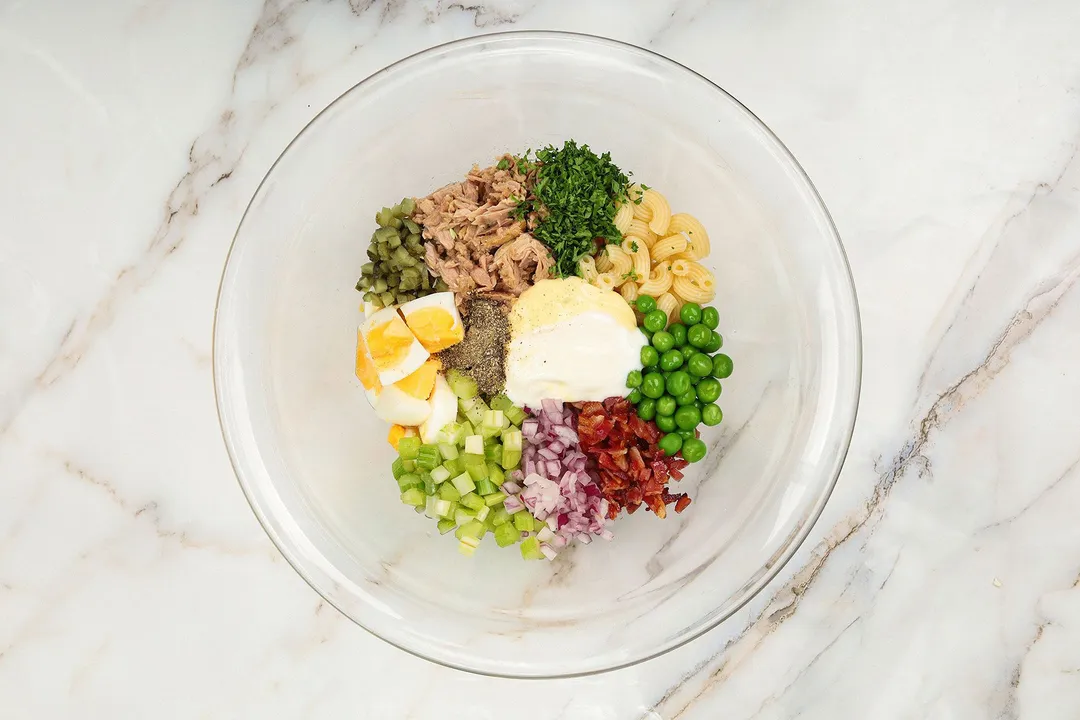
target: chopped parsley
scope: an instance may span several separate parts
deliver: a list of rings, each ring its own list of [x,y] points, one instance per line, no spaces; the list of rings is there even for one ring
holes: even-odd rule
[[[632,252],[636,253],[637,252],[639,251],[639,246],[637,242],[635,241],[631,241],[630,245]]]
[[[510,168],[510,163],[508,159],[504,158],[498,162],[496,166],[498,170],[506,170]]]
[[[561,148],[550,146],[536,151],[532,161],[526,156],[518,159],[518,167],[523,173],[536,168],[532,197],[516,206],[516,216],[523,217],[536,210],[540,219],[532,234],[549,248],[555,261],[555,271],[558,276],[565,277],[576,274],[579,257],[596,251],[596,238],[602,238],[611,242],[621,242],[622,236],[613,223],[617,202],[627,199],[628,176],[611,162],[609,153],[597,155],[586,145],[579,146],[574,140],[567,140]]]
[[[635,282],[639,282],[639,277],[636,270],[632,269],[621,276],[621,279],[625,280],[629,280]]]

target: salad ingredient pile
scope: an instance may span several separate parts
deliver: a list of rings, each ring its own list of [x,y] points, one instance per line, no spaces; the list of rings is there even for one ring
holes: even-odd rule
[[[700,433],[724,419],[717,401],[734,365],[722,348],[719,311],[705,304],[716,295],[715,277],[699,262],[710,252],[710,240],[701,223],[691,215],[672,212],[665,197],[650,187],[634,184],[610,159],[572,141],[517,156],[508,154],[421,199],[407,198],[380,211],[356,289],[363,293],[354,372],[377,416],[391,425],[386,438],[397,454],[391,469],[401,501],[432,520],[442,535],[453,530],[461,553],[473,555],[488,532],[498,547],[517,545],[523,559],[554,559],[568,548],[614,537],[611,523],[643,506],[659,518],[686,510],[692,499],[672,486],[708,452]]]

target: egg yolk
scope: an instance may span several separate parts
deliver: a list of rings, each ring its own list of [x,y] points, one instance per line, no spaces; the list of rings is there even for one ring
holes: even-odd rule
[[[429,398],[433,390],[438,372],[442,364],[438,360],[430,359],[414,372],[394,384],[398,388],[404,392],[418,399],[425,400]]]
[[[369,357],[364,342],[362,333],[358,331],[357,336],[356,362],[355,371],[362,384],[365,389],[370,390],[381,391],[381,384],[378,377],[378,372],[372,361]]]
[[[409,350],[415,338],[403,321],[399,317],[374,328],[368,333],[367,343],[371,353],[371,357],[377,369],[383,371],[394,367],[401,363],[408,355]]]
[[[432,353],[443,350],[461,341],[464,336],[464,328],[458,323],[453,315],[444,308],[438,307],[426,307],[409,314],[406,319],[406,323],[426,350]]]

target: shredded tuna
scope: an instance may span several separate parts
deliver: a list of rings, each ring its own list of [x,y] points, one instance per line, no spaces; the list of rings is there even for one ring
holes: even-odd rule
[[[459,297],[470,292],[506,292],[516,297],[538,280],[551,277],[553,260],[547,248],[526,232],[526,221],[514,218],[514,208],[527,195],[526,176],[519,172],[513,158],[507,154],[508,169],[474,167],[464,181],[450,184],[419,200],[413,219],[421,226],[425,241],[425,261],[433,273],[442,279]]]

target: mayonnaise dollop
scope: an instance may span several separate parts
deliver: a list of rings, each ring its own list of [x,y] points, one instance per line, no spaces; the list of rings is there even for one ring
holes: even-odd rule
[[[510,314],[511,338],[507,354],[505,392],[515,404],[538,408],[542,399],[558,399],[569,402],[596,400],[627,394],[626,377],[629,372],[640,368],[640,350],[647,340],[637,328],[634,313],[622,297],[613,291],[597,288],[576,277],[562,279],[542,280],[526,291],[515,302]]]

